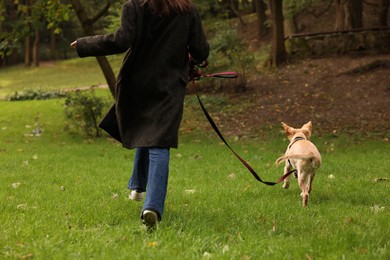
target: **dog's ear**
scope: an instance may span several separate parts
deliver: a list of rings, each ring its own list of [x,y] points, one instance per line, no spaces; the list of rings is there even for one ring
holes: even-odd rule
[[[310,132],[312,129],[312,123],[310,120],[309,122],[303,125],[302,128],[307,128]]]
[[[283,122],[281,122],[281,124],[285,132],[287,133],[290,128],[288,125]]]
[[[312,123],[310,120],[309,122],[303,125],[301,129],[302,129],[302,131],[308,140],[310,139],[312,130]]]
[[[289,126],[283,122],[281,123],[283,128],[284,128],[285,133],[289,140],[291,140],[292,137],[295,133],[296,132],[295,129]]]

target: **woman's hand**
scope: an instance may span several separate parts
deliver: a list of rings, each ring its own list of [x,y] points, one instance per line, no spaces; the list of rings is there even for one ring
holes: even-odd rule
[[[77,47],[77,41],[75,41],[71,43],[70,46],[71,48],[76,49]]]
[[[206,60],[202,62],[199,66],[201,68],[206,68],[208,65],[208,60]]]

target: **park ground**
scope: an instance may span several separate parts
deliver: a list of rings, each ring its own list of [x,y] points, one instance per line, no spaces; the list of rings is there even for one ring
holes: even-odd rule
[[[281,120],[296,127],[311,120],[314,126],[313,139],[323,156],[324,164],[319,170],[308,209],[300,207],[299,188],[295,181],[288,191],[278,187],[273,188],[258,184],[226,148],[207,136],[215,136],[203,115],[193,95],[187,95],[182,127],[182,137],[180,149],[172,151],[170,183],[164,219],[156,233],[146,234],[140,225],[139,215],[142,205],[128,200],[126,185],[131,168],[131,154],[110,139],[86,139],[76,134],[63,134],[63,100],[15,102],[2,102],[0,155],[0,203],[2,228],[0,232],[0,258],[73,259],[87,258],[110,259],[337,259],[389,259],[388,175],[389,169],[388,150],[390,123],[388,109],[390,102],[390,54],[353,53],[344,55],[291,61],[277,70],[260,70],[249,78],[246,91],[237,92],[231,86],[235,80],[223,80],[221,89],[202,90],[201,97],[210,113],[232,145],[253,165],[266,180],[274,180],[282,174],[282,165],[278,168],[272,163],[285,149],[287,143],[280,131]],[[40,135],[29,134],[33,125],[43,127],[45,131]],[[57,79],[67,72],[60,68],[61,73],[53,73]],[[86,77],[88,69],[83,67],[82,78]],[[265,138],[273,132],[277,137]],[[363,134],[362,142],[354,142]],[[42,66],[57,66],[54,62]],[[55,82],[45,77],[45,81]]]
[[[234,114],[234,118],[228,118],[232,115],[221,115],[220,121],[233,120],[232,124],[225,123],[226,127],[233,127],[228,131],[233,131],[237,135],[245,135],[256,129],[266,126],[271,126],[282,121],[297,127],[308,121],[313,121],[314,131],[321,135],[336,135],[340,133],[354,134],[359,133],[366,135],[376,135],[389,139],[390,125],[390,115],[389,111],[390,99],[390,54],[350,54],[337,57],[325,57],[296,61],[282,67],[276,71],[272,71],[260,74],[250,80],[246,92],[235,93],[230,96],[232,101],[247,103],[246,109]]]
[[[298,127],[310,120],[313,121],[314,130],[315,134],[326,136],[330,135],[335,136],[342,134],[361,134],[366,136],[383,138],[388,141],[390,137],[390,115],[389,111],[390,101],[390,53],[378,53],[375,49],[353,53],[337,54],[306,59],[296,59],[291,56],[289,62],[276,70],[262,70],[249,79],[247,92],[232,93],[230,102],[236,103],[242,108],[234,114],[234,110],[227,114],[220,113],[217,118],[224,123],[225,130],[236,136],[261,135],[263,130],[277,125],[282,121],[293,126]],[[261,40],[257,35],[257,25],[255,19],[246,17],[247,24],[243,27],[241,34],[244,43],[248,45],[250,50],[256,51],[270,43],[270,34]],[[331,12],[316,20],[308,15],[301,17],[301,22],[306,28],[305,32],[316,31],[331,31],[334,18]],[[367,12],[365,18],[366,26],[373,26],[376,17]],[[226,85],[231,84],[225,80]]]

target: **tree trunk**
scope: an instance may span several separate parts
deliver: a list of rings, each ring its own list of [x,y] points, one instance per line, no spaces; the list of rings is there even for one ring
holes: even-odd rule
[[[5,36],[6,35],[10,33],[15,29],[13,27],[17,20],[19,15],[15,1],[6,1],[6,5],[4,6],[5,16],[5,21],[7,22],[0,22],[0,34],[5,33]],[[2,60],[1,58],[2,66],[6,66],[15,64],[19,63],[23,61],[17,49],[10,47],[12,48],[7,48],[7,52],[11,51],[6,56],[3,52],[3,56]]]
[[[380,26],[387,27],[388,25],[387,21],[388,19],[388,12],[390,4],[390,0],[382,0],[381,3],[380,7],[380,11],[379,22]]]
[[[239,11],[239,1],[237,0],[230,0],[230,4],[232,8],[238,11]]]
[[[245,23],[239,11],[239,5],[237,0],[230,0],[230,4],[229,5],[231,10],[234,14],[239,20],[242,25],[245,25]]]
[[[287,6],[285,11],[289,14],[285,17],[284,18],[284,25],[285,35],[288,35],[295,34],[298,32],[297,25],[297,15],[295,11],[291,9],[295,8],[291,6]]]
[[[271,11],[272,23],[272,30],[273,34],[271,50],[272,54],[272,61],[273,65],[277,67],[287,62],[287,56],[285,47],[284,42],[284,24],[283,19],[284,21],[283,14],[283,0],[270,0],[269,3]]]
[[[242,6],[244,9],[248,9],[250,6],[250,4],[248,0],[242,0]]]
[[[40,33],[39,29],[36,29],[35,32],[35,37],[33,47],[33,55],[32,53],[33,59],[33,63],[35,67],[39,67],[39,55],[40,37]]]
[[[71,0],[71,4],[81,24],[85,34],[88,36],[94,35],[93,24],[109,9],[110,5],[110,1],[107,1],[106,5],[94,18],[89,18],[84,8],[81,4],[80,0]],[[116,79],[115,75],[106,57],[102,56],[96,57],[96,58],[105,78],[108,85],[111,93],[113,97],[115,97],[115,93]]]
[[[30,67],[31,65],[31,37],[28,35],[26,35],[24,41],[24,63],[25,67]]]
[[[352,29],[364,28],[363,27],[363,1],[361,0],[350,0],[349,5],[350,14],[351,20],[351,25]]]
[[[116,81],[116,77],[114,73],[110,64],[105,56],[97,56],[96,58],[101,69],[103,73],[106,80],[108,86],[113,97],[115,98],[115,91]]]
[[[353,29],[362,28],[363,26],[363,4],[361,0],[336,0],[336,14],[335,31],[341,31]]]
[[[29,1],[27,0],[26,3],[26,9],[27,9],[26,13],[27,17],[26,20],[26,24],[27,32],[24,33],[26,33],[24,41],[24,52],[25,56],[24,61],[25,67],[30,67],[31,65],[31,39],[30,35],[31,29],[31,25],[28,18],[31,14],[30,13],[31,9],[30,11]]]
[[[295,15],[292,14],[291,17],[289,17],[285,19],[284,20],[285,34],[287,35],[296,34],[298,32],[296,19]]]
[[[53,60],[57,60],[57,56],[56,43],[56,34],[54,33],[54,29],[51,29],[50,32],[50,59]]]
[[[267,28],[265,24],[267,19],[266,13],[267,5],[262,1],[264,0],[254,0],[256,11],[257,16],[258,20],[258,34],[260,38],[266,35],[267,31]]]

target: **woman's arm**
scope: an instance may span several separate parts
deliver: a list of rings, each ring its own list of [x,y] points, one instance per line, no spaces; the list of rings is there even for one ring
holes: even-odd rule
[[[137,7],[134,3],[134,1],[128,1],[122,6],[121,26],[112,34],[91,36],[85,37],[80,38],[75,41],[71,43],[71,47],[76,49],[78,54],[80,57],[95,56],[103,56],[115,54],[122,53],[126,51],[132,47],[136,35],[137,19],[139,14]]]
[[[201,64],[201,63],[206,61],[208,57],[209,53],[209,45],[206,39],[203,29],[200,16],[196,8],[197,7],[194,7],[192,17],[191,29],[189,38],[188,49],[194,63],[195,64]]]

